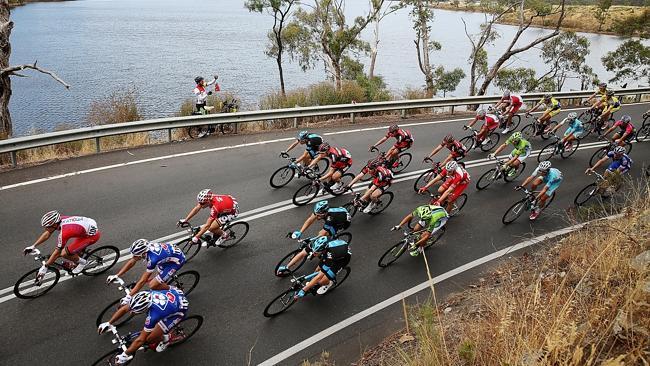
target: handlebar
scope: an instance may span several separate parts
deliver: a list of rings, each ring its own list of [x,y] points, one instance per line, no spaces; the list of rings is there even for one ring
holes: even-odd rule
[[[368,151],[373,152],[378,152],[379,150],[376,146],[372,146],[370,150]]]
[[[281,152],[283,153],[280,153],[280,157],[287,159],[291,156],[287,153],[285,152]]]

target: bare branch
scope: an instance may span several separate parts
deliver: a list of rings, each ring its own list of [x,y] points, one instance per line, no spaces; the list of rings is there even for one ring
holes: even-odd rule
[[[53,72],[42,68],[37,66],[37,60],[32,64],[26,64],[13,66],[0,70],[0,75],[16,75],[16,71],[20,71],[28,69],[36,70],[37,71],[50,76],[56,81],[62,84],[67,90],[71,86],[64,81]]]

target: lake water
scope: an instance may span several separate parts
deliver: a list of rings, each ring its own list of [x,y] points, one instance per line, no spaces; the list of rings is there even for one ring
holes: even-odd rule
[[[10,106],[16,136],[27,134],[35,130],[53,130],[57,125],[84,126],[87,111],[92,100],[100,100],[115,91],[135,87],[145,117],[174,116],[183,100],[192,97],[193,80],[196,75],[208,76],[218,72],[222,89],[237,94],[247,109],[255,109],[261,96],[279,87],[275,61],[264,55],[266,35],[272,24],[272,17],[249,12],[244,8],[242,0],[82,0],[56,3],[36,3],[12,9],[12,18],[15,24],[12,36],[12,64],[27,63],[39,60],[39,65],[54,71],[73,87],[69,91],[43,74],[28,72],[30,78],[13,78],[13,95]],[[397,93],[408,87],[420,87],[425,83],[419,70],[413,41],[414,33],[406,10],[385,17],[381,25],[381,40],[376,72],[384,77],[390,89]],[[471,32],[476,32],[483,18],[483,14],[454,12],[437,10],[432,35],[444,48],[433,55],[433,62],[449,68],[461,67],[466,70],[470,44],[464,34],[461,17],[467,21]],[[618,46],[624,40],[619,37],[585,34],[593,46],[587,62],[603,79],[608,77],[600,62],[600,57]],[[285,64],[285,79],[288,90],[324,80],[326,76],[322,67],[302,73],[297,64]],[[509,66],[525,66],[545,69],[536,50],[531,50],[512,60]],[[497,28],[503,35],[489,50],[490,60],[497,57],[517,28],[501,25]],[[362,14],[368,7],[366,0],[348,1],[346,12],[350,17]],[[549,31],[543,29],[531,29],[521,38],[523,42]],[[464,79],[452,95],[467,95],[468,80]],[[565,90],[579,88],[578,82],[568,81]],[[362,37],[370,41],[372,34],[367,28]]]

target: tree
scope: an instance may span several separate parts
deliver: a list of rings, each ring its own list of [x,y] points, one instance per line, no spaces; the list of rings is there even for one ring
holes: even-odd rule
[[[604,24],[607,18],[607,13],[609,9],[612,5],[612,0],[598,0],[598,1],[594,10],[594,16],[598,22],[599,26],[597,31],[601,31]]]
[[[620,45],[616,50],[607,53],[601,60],[607,71],[614,73],[614,77],[609,80],[611,82],[618,82],[630,79],[635,79],[639,81],[644,78],[650,83],[650,47],[645,46],[638,40],[628,40]]]
[[[379,26],[381,21],[387,16],[405,7],[402,3],[397,3],[397,5],[385,6],[387,2],[386,0],[369,0],[371,8],[377,15],[373,19],[374,28],[373,31],[373,41],[370,46],[370,63],[368,75],[369,79],[373,79],[378,51],[379,41]]]
[[[432,97],[436,92],[434,82],[434,70],[431,64],[430,59],[432,50],[441,50],[441,44],[430,38],[431,27],[430,23],[434,18],[433,8],[428,0],[404,0],[402,3],[413,6],[410,13],[413,23],[413,28],[416,33],[416,38],[414,41],[417,53],[418,63],[420,69],[425,78],[426,93],[428,97]]]
[[[585,65],[585,58],[589,53],[590,42],[586,37],[580,36],[573,32],[563,32],[558,36],[543,43],[541,57],[544,63],[549,66],[549,70],[538,78],[538,81],[548,78],[553,79],[558,91],[561,91],[567,78],[581,78],[584,73],[588,73],[592,70]]]
[[[537,77],[536,74],[535,69],[531,68],[519,67],[521,68],[504,68],[500,69],[495,80],[495,85],[503,90],[507,90],[518,93],[523,92],[531,92],[535,91],[540,92],[548,92],[556,90],[555,79],[548,77]]]
[[[285,25],[291,16],[291,8],[298,3],[298,0],[249,0],[245,2],[245,7],[252,12],[264,13],[265,12],[274,17],[274,23],[271,31],[268,33],[269,43],[265,52],[268,57],[275,58],[279,72],[281,95],[286,96],[282,62],[282,57],[285,50],[285,41],[289,35],[285,30]]]
[[[10,19],[10,10],[8,0],[0,0],[0,139],[5,138],[10,138],[13,132],[11,116],[9,110],[9,102],[12,94],[11,87],[11,76],[25,77],[27,76],[19,72],[29,69],[34,70],[49,75],[55,80],[63,85],[67,88],[71,87],[52,72],[37,66],[37,60],[32,64],[25,64],[14,66],[9,66],[9,60],[11,52],[10,36],[13,28],[13,23]]]
[[[369,44],[359,38],[360,33],[374,18],[377,14],[378,9],[373,9],[364,17],[357,17],[352,25],[348,25],[344,12],[344,0],[315,0],[313,5],[309,5],[312,10],[308,11],[300,8],[294,13],[296,19],[292,24],[299,29],[299,33],[307,36],[299,43],[293,43],[290,51],[293,57],[298,58],[303,69],[313,67],[315,58],[319,57],[324,61],[326,69],[334,79],[338,91],[342,89],[342,69],[341,65],[343,58],[351,53],[365,53],[369,51]]]
[[[455,91],[457,87],[460,82],[466,75],[464,71],[460,68],[456,68],[449,72],[445,72],[444,66],[438,66],[434,72],[435,86],[437,90],[443,90],[443,97],[445,97],[447,92]]]

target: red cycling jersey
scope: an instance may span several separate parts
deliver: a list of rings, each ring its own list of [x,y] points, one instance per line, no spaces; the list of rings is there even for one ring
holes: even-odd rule
[[[409,131],[399,128],[398,130],[392,133],[389,131],[386,136],[387,138],[393,137],[397,140],[394,147],[402,149],[410,148],[414,141],[414,139]]]
[[[228,195],[213,195],[210,202],[211,206],[210,218],[215,219],[222,215],[229,215],[238,214],[238,205],[236,200],[232,196]]]
[[[338,148],[330,147],[330,148],[327,154],[328,158],[330,159],[332,168],[336,169],[340,169],[349,168],[352,164],[352,160],[351,155],[347,149]]]
[[[457,158],[455,157],[460,157],[465,156],[466,152],[467,152],[467,148],[457,140],[455,140],[449,145],[445,144],[444,141],[440,144],[446,147],[451,153],[452,157]]]
[[[57,239],[57,248],[62,249],[67,246],[67,251],[72,254],[76,253],[93,244],[99,240],[100,234],[95,220],[80,216],[62,216],[62,220],[59,227],[60,232]],[[74,239],[73,242],[68,245],[66,244],[70,239]]]
[[[372,174],[373,180],[373,185],[380,187],[385,187],[391,184],[393,178],[393,174],[391,170],[385,167],[381,166],[376,169],[374,174]]]
[[[624,122],[621,120],[615,122],[614,127],[618,127],[620,129],[620,133],[623,134],[627,133],[629,135],[633,133],[635,129],[632,123],[631,122],[626,124],[625,126]]]
[[[441,176],[446,177],[445,184],[453,185],[464,184],[469,183],[470,179],[468,172],[459,165],[453,173],[452,175],[447,175],[448,171],[444,167],[441,172]]]
[[[487,114],[484,119],[486,128],[489,130],[493,130],[499,127],[499,123],[498,119],[495,115]]]

